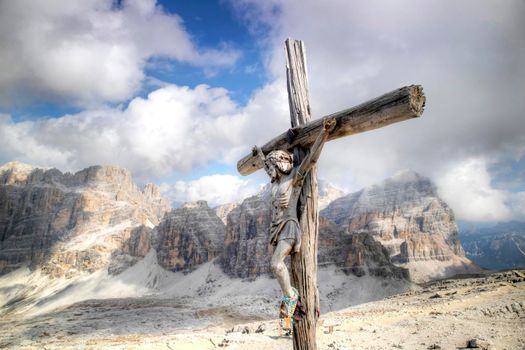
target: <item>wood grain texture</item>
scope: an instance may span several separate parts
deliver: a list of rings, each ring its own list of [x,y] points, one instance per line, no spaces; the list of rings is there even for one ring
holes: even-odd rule
[[[275,149],[290,150],[297,146],[308,147],[313,143],[321,128],[323,119],[331,117],[335,118],[337,122],[335,129],[327,139],[330,140],[379,128],[398,122],[421,116],[424,110],[425,100],[422,85],[413,85],[400,88],[357,106],[324,117],[308,123],[305,116],[310,114],[310,106],[308,100],[308,91],[301,91],[299,87],[306,88],[306,73],[294,73],[290,68],[302,69],[306,63],[298,64],[294,63],[287,66],[287,78],[295,84],[288,87],[290,105],[298,106],[300,110],[295,110],[291,113],[292,129],[273,139],[261,147],[264,155]],[[249,175],[262,167],[257,157],[250,154],[238,161],[237,167],[240,175]],[[304,57],[304,52],[300,54],[287,54],[287,61]],[[302,50],[302,45],[294,44],[293,48]]]
[[[317,186],[316,165],[306,174],[298,206],[298,216],[302,234],[301,248],[299,253],[292,254],[291,263],[292,285],[298,289],[301,301],[305,307],[306,313],[302,320],[294,323],[293,346],[294,350],[316,350],[316,332],[317,316],[315,311],[319,309],[319,302],[317,286],[317,252],[318,230],[318,190]],[[308,94],[306,65],[303,41],[287,39],[285,45],[287,61],[287,83],[289,95],[290,118],[292,126],[298,127],[307,124],[311,118],[311,114]],[[300,164],[308,150],[298,144],[293,150],[296,164]]]
[[[311,113],[309,101],[309,96],[305,48],[303,42],[299,40],[286,39],[285,44],[286,68],[287,83],[288,97],[290,109],[290,116],[292,128],[305,124],[311,119]],[[298,106],[293,108],[290,106]]]

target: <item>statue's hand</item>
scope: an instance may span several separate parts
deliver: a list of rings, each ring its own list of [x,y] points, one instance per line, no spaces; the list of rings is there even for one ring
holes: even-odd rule
[[[254,157],[263,155],[261,148],[256,145],[254,147],[253,145],[252,152],[252,156],[254,156]]]
[[[323,129],[326,133],[330,133],[335,129],[336,123],[336,119],[334,118],[327,118],[323,120]]]

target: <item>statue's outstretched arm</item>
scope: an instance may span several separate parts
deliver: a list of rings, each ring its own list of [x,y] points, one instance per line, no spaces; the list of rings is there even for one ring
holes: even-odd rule
[[[302,179],[305,175],[313,166],[317,161],[320,155],[325,142],[329,134],[334,130],[336,123],[335,118],[329,118],[324,120],[323,121],[323,127],[321,131],[316,139],[314,143],[310,148],[308,155],[304,158],[297,170],[297,175]]]

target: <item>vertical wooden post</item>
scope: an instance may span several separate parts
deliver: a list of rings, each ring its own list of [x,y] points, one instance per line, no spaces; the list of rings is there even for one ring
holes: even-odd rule
[[[293,342],[293,349],[298,350],[316,350],[316,329],[317,317],[316,310],[319,310],[319,301],[317,285],[317,253],[318,231],[318,206],[317,169],[315,165],[305,178],[298,206],[298,216],[302,232],[302,242],[300,252],[292,255],[291,261],[292,277],[292,285],[298,289],[301,300],[306,309],[306,315],[301,321],[294,323]],[[291,122],[292,128],[307,123],[311,119],[305,51],[303,41],[287,39],[285,45],[287,68],[287,83]],[[298,147],[294,148],[294,163],[299,164],[308,150]]]

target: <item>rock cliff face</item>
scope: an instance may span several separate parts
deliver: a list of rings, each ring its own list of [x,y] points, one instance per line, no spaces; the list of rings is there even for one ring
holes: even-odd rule
[[[226,226],[227,222],[227,217],[232,210],[236,208],[240,204],[234,203],[230,203],[226,204],[220,205],[214,208],[215,213],[221,220]]]
[[[328,207],[321,211],[321,215],[331,220],[345,229],[349,234],[353,234],[366,232],[370,234],[387,249],[393,261],[414,270],[414,262],[425,261],[434,261],[449,262],[455,266],[459,264],[458,269],[449,269],[448,274],[460,272],[461,268],[472,264],[464,256],[464,252],[459,242],[458,231],[452,211],[445,202],[440,199],[433,184],[428,179],[410,171],[405,171],[385,181],[381,184],[372,186],[333,201]]]
[[[155,185],[148,184],[141,192],[134,183],[128,171],[122,168],[94,166],[72,174],[58,171],[37,169],[18,163],[8,163],[0,168],[0,275],[26,264],[40,268],[49,275],[71,277],[107,268],[110,274],[118,274],[144,257],[152,248],[156,250],[159,265],[168,270],[190,272],[199,265],[217,257],[222,269],[231,276],[250,278],[269,273],[269,261],[273,249],[269,245],[270,209],[269,185],[257,195],[246,199],[240,204],[210,209],[205,201],[190,203],[167,212],[168,206]],[[321,212],[318,264],[335,264],[345,271],[359,276],[365,274],[384,277],[407,278],[405,267],[410,269],[412,278],[418,280],[417,276],[440,277],[463,271],[472,264],[465,257],[460,245],[452,211],[438,196],[430,181],[412,172],[405,172],[380,184],[332,201],[342,193],[320,182],[320,203],[332,202]],[[443,263],[437,273],[434,268],[437,262]],[[422,269],[424,261],[432,263]]]
[[[182,271],[189,272],[199,265],[215,258],[222,252],[225,233],[225,226],[221,219],[216,215],[214,210],[209,208],[205,201],[196,201],[198,202],[186,203],[180,208],[174,209],[167,213],[161,222],[155,229],[155,245],[159,265],[171,271]]]
[[[368,233],[364,232],[348,235],[343,228],[337,225],[331,221],[321,216],[319,222],[319,228],[320,232],[319,237],[318,266],[323,266],[329,264],[335,265],[342,269],[345,273],[359,276],[368,275],[387,278],[405,279],[409,279],[409,273],[407,269],[396,266],[392,263],[387,250],[382,244],[377,241]]]
[[[148,248],[148,232],[159,220],[168,207],[166,202],[160,197],[158,188],[154,185],[147,185],[143,191],[139,190],[132,180],[130,173],[123,168],[104,166],[92,166],[74,174],[63,173],[56,169],[44,170],[16,162],[12,162],[0,167],[0,275],[26,264],[42,267],[43,271],[53,276],[74,275],[80,272],[91,272],[107,266],[115,253],[130,254],[143,256]],[[144,228],[138,229],[142,224]]]
[[[270,273],[269,264],[272,249],[269,245],[270,209],[270,192],[266,187],[261,193],[247,199],[240,205],[231,211],[227,219],[225,246],[224,252],[220,260],[221,265],[224,271],[232,276],[244,278],[253,278],[263,274]],[[407,278],[407,271],[392,264],[387,251],[377,242],[365,233],[351,237],[345,234],[344,229],[327,219],[320,217],[319,249],[318,262],[320,266],[331,264],[336,265],[346,272],[360,276],[366,274],[385,277],[402,278]],[[320,200],[324,199],[321,191]]]
[[[269,245],[270,210],[269,191],[263,191],[257,195],[247,198],[238,206],[230,212],[227,218],[226,233],[224,244],[224,252],[220,259],[220,263],[224,271],[230,275],[243,278],[260,276],[258,275],[269,273],[269,256],[271,251]]]

